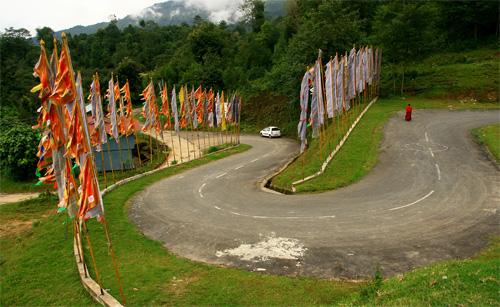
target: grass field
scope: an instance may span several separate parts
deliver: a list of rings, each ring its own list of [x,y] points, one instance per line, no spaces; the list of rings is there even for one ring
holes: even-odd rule
[[[474,129],[473,128],[472,133],[477,142],[486,146],[489,151],[497,162],[500,163],[500,123],[496,124]]]
[[[498,73],[499,69],[499,57],[498,47],[494,46],[459,52],[445,52],[435,54],[416,64],[411,64],[406,68],[405,77],[405,95],[415,95],[420,98],[451,99],[471,101],[494,102],[500,101],[500,78]],[[383,72],[383,82],[382,86],[384,94],[400,95],[400,79],[394,84],[390,76],[393,68],[388,64]]]
[[[378,150],[383,134],[383,128],[388,119],[396,112],[404,110],[406,104],[411,103],[414,109],[448,109],[452,110],[471,109],[495,109],[500,107],[497,103],[464,102],[449,100],[437,100],[418,98],[392,98],[390,99],[381,99],[374,104],[351,134],[348,140],[330,163],[322,175],[304,183],[296,186],[297,192],[314,192],[330,190],[350,184],[359,180],[373,168],[378,158]],[[318,171],[326,157],[326,153],[331,151],[333,147],[320,149],[319,143],[316,139],[311,142],[309,149],[283,172],[271,180],[273,186],[281,190],[291,190],[291,183]],[[333,134],[337,127],[335,123],[329,125],[326,131],[327,139],[338,139],[340,136]]]
[[[498,304],[498,274],[500,245],[499,240],[494,241],[489,248],[471,260],[443,262],[384,280],[379,274],[370,282],[356,283],[298,277],[275,276],[197,263],[174,255],[166,250],[160,243],[145,238],[128,219],[128,199],[151,183],[182,171],[246,150],[248,146],[242,146],[163,170],[155,174],[119,187],[105,196],[106,216],[109,222],[113,246],[119,260],[121,274],[128,305],[236,305],[240,306],[271,305],[340,305],[344,306],[373,305],[448,305],[465,304],[469,305]],[[55,214],[55,197],[48,195],[43,195],[37,199],[0,207],[0,223],[2,230],[0,238],[1,256],[0,261],[1,303],[6,306],[17,305],[96,305],[80,284],[72,251],[71,223],[66,216]],[[119,300],[119,293],[101,225],[92,219],[88,224],[104,287]]]

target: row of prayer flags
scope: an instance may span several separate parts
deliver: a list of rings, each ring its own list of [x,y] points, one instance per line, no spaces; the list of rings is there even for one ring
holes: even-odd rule
[[[300,94],[300,107],[301,111],[297,129],[299,138],[301,141],[301,153],[305,150],[307,143],[307,120],[309,111],[309,123],[312,128],[312,137],[317,137],[321,126],[324,125],[325,117],[332,118],[337,114],[342,114],[350,109],[350,101],[365,91],[367,87],[380,78],[381,58],[381,50],[370,47],[364,47],[357,50],[353,47],[348,54],[340,57],[337,55],[327,63],[324,72],[321,62],[321,51],[315,64],[312,68],[305,72],[301,83]]]

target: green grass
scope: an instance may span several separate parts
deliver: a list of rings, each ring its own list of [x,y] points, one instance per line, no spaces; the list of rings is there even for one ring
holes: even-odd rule
[[[500,108],[497,103],[462,102],[451,100],[437,100],[417,98],[403,98],[381,99],[374,104],[355,128],[347,141],[328,166],[323,174],[296,187],[297,192],[315,192],[335,189],[358,181],[363,177],[373,168],[377,161],[379,152],[379,148],[383,135],[383,129],[386,122],[395,112],[404,110],[405,106],[410,102],[415,109],[429,109],[427,108],[458,110],[465,109],[490,109]],[[280,174],[272,179],[272,186],[280,190],[290,191],[292,182],[308,176],[318,171],[328,152],[332,150],[333,146],[320,148],[318,140],[314,139],[307,151]],[[326,130],[327,139],[337,140],[344,134],[346,125],[340,134],[336,133],[338,124],[330,124]],[[351,120],[355,117],[353,113]]]
[[[43,186],[45,185],[36,186],[36,183],[39,181],[36,179],[22,181],[18,181],[14,180],[7,174],[0,174],[0,193],[38,193],[43,192],[48,190],[52,190],[52,186]]]
[[[471,259],[440,262],[405,274],[398,275],[382,282],[373,282],[362,287],[359,295],[351,302],[353,305],[380,306],[500,306],[500,299],[498,293],[500,286],[499,276],[500,264],[500,238],[496,237],[492,242],[490,246]]]
[[[479,128],[473,129],[472,133],[477,142],[486,146],[497,162],[500,163],[500,124],[491,125]]]
[[[451,99],[490,102],[500,101],[499,81],[500,79],[499,72],[499,60],[498,47],[492,48],[483,48],[470,51],[438,53],[422,61],[417,64],[413,64],[407,67],[405,75],[405,95],[416,95],[421,98],[428,98]],[[384,72],[383,83],[384,92],[389,93],[394,93],[392,79],[388,76],[392,73],[389,65]],[[396,82],[396,89],[395,94],[400,94],[400,80]]]
[[[167,169],[119,187],[104,197],[113,246],[118,258],[128,305],[174,305],[178,306],[195,305],[262,305],[340,305],[344,306],[375,305],[453,305],[461,304],[474,305],[498,304],[498,279],[500,240],[495,240],[489,248],[473,259],[460,261],[447,261],[384,280],[379,277],[369,283],[355,283],[299,277],[275,276],[197,263],[174,255],[165,249],[161,243],[145,238],[128,219],[129,198],[150,184],[161,179],[194,167],[246,150],[249,146],[241,146]],[[14,204],[0,206],[0,224],[8,226],[19,220],[34,221],[32,226],[13,235],[1,236],[0,280],[1,284],[0,302],[4,305],[96,305],[80,284],[72,252],[72,234],[66,216],[54,214],[56,198],[45,195],[36,199]],[[101,225],[94,220],[90,220],[88,224],[104,287],[110,289],[110,293],[120,300],[119,294]]]
[[[72,241],[72,228],[62,224],[66,221],[66,215],[55,215],[56,199],[52,196],[43,196],[38,198],[17,203],[0,206],[0,223],[2,227],[2,234],[0,238],[0,271],[1,293],[0,301],[3,306],[66,305],[95,305],[80,283],[71,247]]]

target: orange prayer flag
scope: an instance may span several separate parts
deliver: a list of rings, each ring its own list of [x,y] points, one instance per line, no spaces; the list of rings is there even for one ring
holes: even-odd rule
[[[74,101],[76,97],[76,87],[73,79],[74,75],[68,45],[63,32],[63,45],[60,56],[56,74],[55,83],[54,87],[50,96],[57,104],[62,105]]]
[[[40,78],[40,84],[34,87],[31,91],[33,92],[40,91],[39,98],[41,98],[43,103],[50,94],[51,92],[50,83],[50,71],[45,48],[45,44],[42,39],[40,42],[40,55],[39,59],[34,68],[33,76]]]
[[[78,217],[81,218],[87,219],[94,216],[102,215],[102,210],[100,210],[102,207],[100,193],[98,185],[93,167],[93,161],[91,155],[86,155],[82,169],[79,177],[81,185],[81,191],[78,203]],[[89,211],[93,210],[94,208],[98,209],[98,212],[91,215],[89,215]]]

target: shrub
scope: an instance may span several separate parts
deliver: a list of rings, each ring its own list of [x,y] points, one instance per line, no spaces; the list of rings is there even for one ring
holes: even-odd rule
[[[27,125],[20,123],[15,123],[0,131],[0,166],[3,173],[12,176],[13,179],[18,180],[26,180],[34,177],[37,160],[36,154],[37,150],[37,146],[40,138],[39,133]]]

